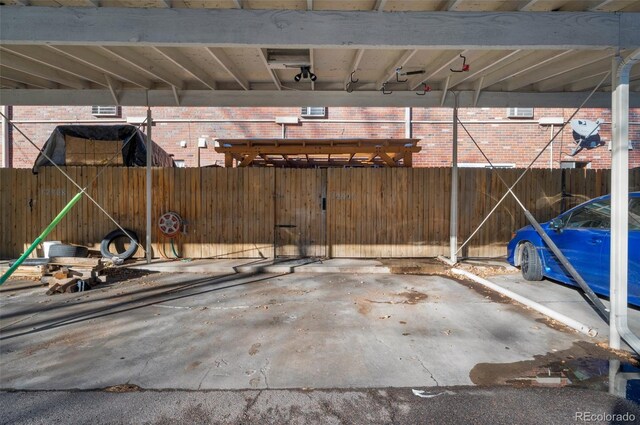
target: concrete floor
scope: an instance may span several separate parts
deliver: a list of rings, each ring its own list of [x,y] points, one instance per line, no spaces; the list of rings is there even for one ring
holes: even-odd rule
[[[543,316],[501,299],[473,284],[442,276],[379,274],[293,274],[255,273],[212,275],[189,273],[152,273],[142,277],[128,279],[86,293],[49,296],[34,282],[11,281],[0,291],[0,386],[5,389],[94,389],[129,383],[147,389],[237,389],[427,387],[494,383],[509,377],[486,376],[492,365],[525,364],[534,358],[606,355],[593,343],[607,339],[601,334],[596,340],[549,323]],[[575,290],[546,282],[544,290],[531,286],[532,293],[557,293],[566,298],[561,307],[588,315],[589,309]],[[499,278],[507,286],[518,279],[517,275]],[[632,327],[640,324],[640,314],[632,312]]]

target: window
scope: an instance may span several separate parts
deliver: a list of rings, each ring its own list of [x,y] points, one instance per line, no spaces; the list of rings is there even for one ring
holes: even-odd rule
[[[91,112],[93,116],[100,117],[120,117],[120,108],[117,106],[92,106],[92,110]]]
[[[611,213],[610,200],[606,200],[591,203],[571,213],[560,217],[564,227],[569,228],[585,228],[610,229],[610,221]],[[629,198],[629,205],[628,227],[630,231],[635,231],[640,230],[640,198]]]
[[[185,168],[185,160],[174,160],[175,166],[175,167],[180,168]]]
[[[326,116],[326,108],[324,107],[302,107],[301,110],[301,115],[302,117],[313,118],[325,118]]]
[[[640,198],[629,198],[629,217],[628,224],[629,230],[640,230]]]
[[[533,118],[534,114],[534,108],[508,108],[507,111],[507,117],[510,118]]]
[[[565,224],[565,228],[585,228],[608,229],[610,228],[610,217],[611,213],[610,208],[610,200],[604,200],[602,201],[592,202],[576,210],[569,215]]]

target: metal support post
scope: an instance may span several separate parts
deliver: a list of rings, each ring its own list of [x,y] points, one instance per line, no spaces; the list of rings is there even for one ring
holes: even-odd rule
[[[613,203],[614,205],[614,191],[619,192],[616,188],[619,184],[618,177],[619,163],[622,158],[616,154],[620,140],[620,108],[618,104],[619,93],[618,78],[618,70],[621,60],[619,56],[613,58],[612,63],[612,138],[611,154],[612,156],[611,173],[611,200],[612,206],[611,229],[610,240],[611,238],[610,281],[610,300],[611,304],[610,308],[609,333],[609,347],[615,349],[620,349],[621,345],[621,339],[615,324],[615,314],[619,310],[617,300],[618,286],[614,277],[615,264],[617,260],[614,256],[615,252],[614,241],[614,234],[618,238],[617,229],[614,230]]]
[[[151,214],[152,208],[152,172],[151,174],[153,144],[152,139],[152,129],[153,123],[151,110],[149,106],[147,109],[147,117],[146,121],[147,125],[147,135],[146,158],[146,243],[145,247],[146,253],[146,260],[147,264],[151,263],[152,257],[151,244],[152,222],[152,218]]]
[[[406,107],[405,110],[405,138],[412,138],[412,108],[410,107]]]
[[[450,223],[450,260],[454,265],[457,261],[457,243],[458,221],[458,136],[458,107],[457,94],[453,93],[454,96],[452,140],[452,164],[451,187]]]
[[[613,132],[611,155],[611,208],[610,261],[610,335],[609,344],[612,349],[621,349],[621,337],[637,354],[640,349],[640,339],[629,330],[627,321],[628,303],[628,235],[629,183],[628,181],[629,165],[628,159],[629,137],[629,77],[632,66],[640,61],[640,49],[637,49],[623,61],[617,59],[613,60],[612,122]]]
[[[10,115],[9,106],[4,105],[2,108],[3,109],[2,114],[2,144],[1,151],[2,161],[0,164],[0,168],[8,168],[10,165],[10,159],[9,157],[10,153],[11,133],[11,126],[9,121]]]

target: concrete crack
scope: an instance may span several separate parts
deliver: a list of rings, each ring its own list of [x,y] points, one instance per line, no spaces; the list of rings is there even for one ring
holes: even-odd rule
[[[435,382],[436,386],[440,386],[438,382],[430,371],[425,365],[420,357],[416,356],[415,358],[416,358],[426,372],[430,375],[431,379]]]
[[[203,382],[204,380],[207,376],[211,370],[211,367],[209,367],[204,375],[200,381],[198,388],[198,390],[200,390]]]
[[[144,367],[142,369],[138,374],[139,379],[141,377],[143,373],[146,369],[151,359],[152,358],[148,358],[145,363]]]
[[[267,358],[265,366],[260,369],[260,372],[264,378],[266,388],[268,389],[269,387],[267,375],[265,370],[268,368],[269,364],[269,360]]]
[[[377,341],[383,345],[388,348],[388,349],[393,351],[393,348],[388,345],[388,344],[383,341],[378,337],[376,337],[376,341]]]

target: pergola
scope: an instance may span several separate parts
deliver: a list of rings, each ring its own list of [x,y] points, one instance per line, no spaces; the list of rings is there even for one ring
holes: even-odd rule
[[[357,166],[362,167],[381,166],[396,167],[400,166],[407,167],[412,167],[412,154],[420,151],[421,147],[417,146],[419,139],[217,139],[219,146],[215,148],[216,152],[225,154],[225,167],[231,167],[235,158],[239,167],[252,165],[269,166],[285,166],[299,168],[339,166]]]
[[[358,106],[453,107],[451,242],[450,261],[457,260],[457,107],[611,107],[613,111],[610,347],[620,348],[620,335],[637,349],[640,341],[629,332],[626,321],[628,238],[628,108],[640,106],[640,69],[631,69],[640,59],[640,1],[634,0],[486,0],[290,0],[4,0],[0,10],[0,102],[6,105],[131,105],[148,106],[147,123],[152,121],[150,106]],[[150,244],[151,203],[147,201],[147,248]],[[147,170],[147,198],[151,198],[150,168]]]

